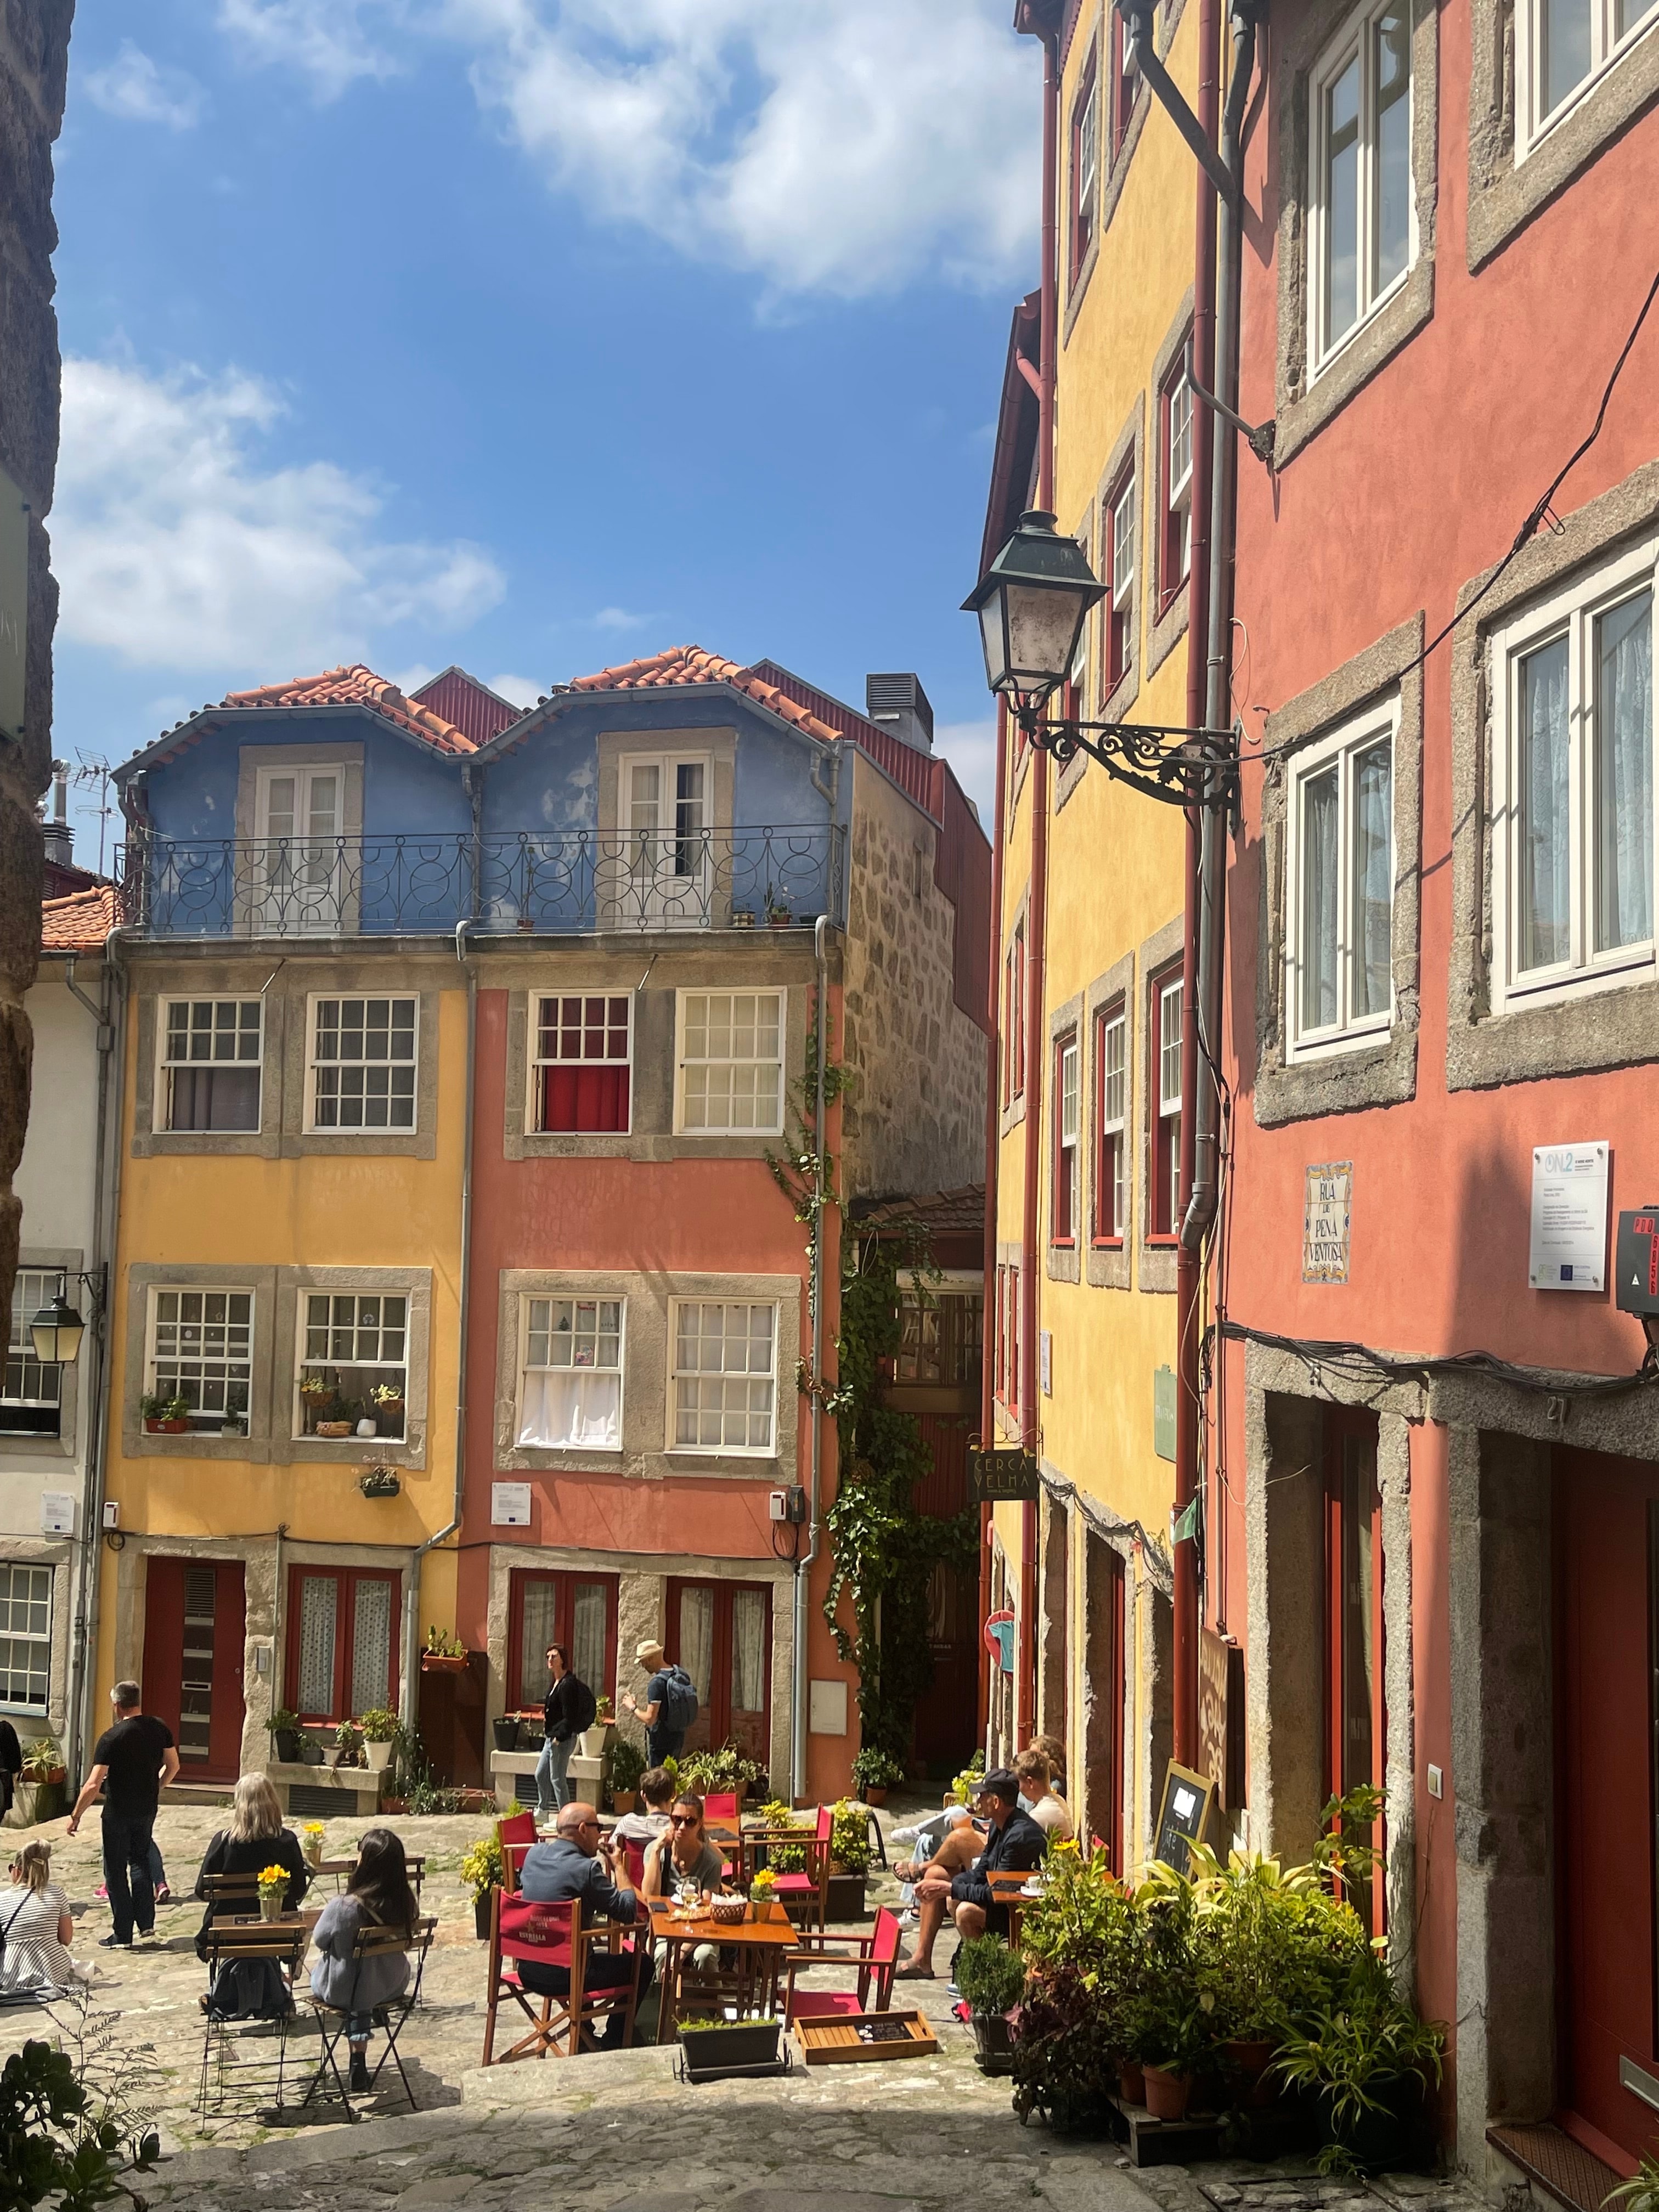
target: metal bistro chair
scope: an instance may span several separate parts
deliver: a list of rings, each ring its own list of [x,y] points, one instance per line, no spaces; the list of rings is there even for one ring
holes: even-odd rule
[[[229,1978],[225,1971],[244,1964],[274,1967],[282,1980],[285,2009],[268,2017],[231,2017],[207,2009],[196,2111],[222,2112],[233,2098],[281,2109],[285,2103],[286,2053],[294,2005],[287,1993],[303,1960],[310,1932],[303,1924],[222,1919],[209,1929],[203,1941],[211,1991],[224,1991]],[[275,2040],[275,2066],[271,2065],[269,2046]]]
[[[497,1818],[495,1829],[502,1862],[501,1886],[510,1895],[518,1893],[519,1877],[526,1852],[538,1840],[536,1815],[532,1811]]]
[[[747,1840],[752,1858],[757,1845],[769,1850],[800,1849],[805,1855],[805,1870],[777,1875],[773,1894],[787,1908],[792,1905],[808,1905],[816,1899],[817,1931],[822,1934],[825,1928],[831,1856],[833,1806],[820,1805],[813,1830],[793,1827],[769,1830],[751,1835]]]
[[[836,1935],[804,1935],[798,1948],[787,1955],[784,2014],[787,2025],[798,2018],[837,2016],[863,2012],[888,2010],[901,1944],[901,1923],[888,1908],[879,1908],[872,1936],[847,1938]],[[830,1963],[857,1966],[857,1990],[797,1990],[797,1972]]]
[[[413,1957],[414,1972],[403,1990],[368,2008],[374,2026],[383,2031],[386,2043],[368,2079],[371,2094],[388,2059],[393,2062],[411,2109],[418,2109],[398,2046],[398,2037],[418,2002],[424,1966],[436,1927],[435,1916],[418,1918],[409,1930],[364,1922],[357,1929],[351,1957],[354,1992],[365,1963],[398,1952]],[[308,1994],[318,2019],[322,2051],[302,2104],[307,2105],[329,2076],[349,2117],[355,2117],[347,2087],[337,2064],[338,2045],[346,2037],[351,2014],[360,2008],[350,1997],[342,2005],[329,2004],[313,1991]]]
[[[493,1898],[485,2033],[482,2063],[485,2067],[527,2057],[574,2056],[580,2051],[582,2030],[621,2011],[624,2015],[624,2042],[632,2042],[644,1946],[632,1945],[633,1975],[625,1984],[590,1990],[584,1986],[587,1957],[604,1931],[580,1929],[576,1902],[542,1903],[495,1891]],[[495,2051],[498,2011],[502,1997],[511,1997],[530,2022],[530,2031],[496,2057]],[[565,1972],[568,1985],[565,1995],[528,1989],[521,1979],[521,1966],[532,1963]]]

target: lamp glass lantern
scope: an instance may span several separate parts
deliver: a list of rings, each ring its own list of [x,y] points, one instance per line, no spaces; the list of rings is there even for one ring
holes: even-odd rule
[[[72,1364],[76,1360],[87,1325],[80,1313],[66,1298],[66,1284],[60,1281],[55,1298],[32,1316],[30,1329],[37,1359],[44,1364]]]
[[[1026,713],[1034,712],[1066,679],[1076,659],[1078,643],[1086,616],[1106,596],[1105,587],[1093,574],[1086,553],[1075,538],[1056,533],[1054,515],[1043,510],[1028,510],[963,606],[980,619],[988,687]]]

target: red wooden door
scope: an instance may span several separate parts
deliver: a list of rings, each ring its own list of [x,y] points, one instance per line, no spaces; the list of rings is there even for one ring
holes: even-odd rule
[[[143,1692],[144,1709],[167,1723],[179,1752],[181,1782],[232,1782],[240,1775],[244,1714],[243,1677],[245,1620],[244,1570],[240,1562],[207,1562],[152,1556],[147,1571]]]
[[[1621,2060],[1659,2078],[1659,2044],[1656,2044],[1655,1892],[1656,1589],[1659,1586],[1659,1469],[1637,1462],[1558,1449],[1554,1457],[1556,1871],[1558,1888],[1559,2094],[1565,2119],[1608,2139],[1632,2161],[1653,2141],[1654,2109],[1620,2081]]]
[[[701,1582],[672,1577],[668,1584],[665,1656],[685,1668],[700,1698],[697,1720],[686,1736],[684,1750],[694,1751],[734,1743],[744,1757],[770,1765],[771,1593],[769,1585]]]

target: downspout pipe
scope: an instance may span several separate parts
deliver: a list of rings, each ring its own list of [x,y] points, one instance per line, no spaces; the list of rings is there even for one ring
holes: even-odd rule
[[[1008,758],[1009,718],[1006,702],[999,699],[998,708],[988,942],[987,1082],[985,1109],[985,1161],[984,1285],[981,1333],[981,1443],[986,1449],[995,1447],[995,1331],[999,1312],[997,1299],[998,1189],[1000,1145],[1000,982],[1002,952],[1001,928]],[[991,1544],[994,1508],[988,1501],[980,1505],[979,1600],[981,1621],[988,1620],[991,1611]],[[989,1650],[982,1635],[978,1639],[978,1698],[976,1739],[989,1749],[991,1667]]]
[[[823,1408],[821,1393],[823,1342],[824,1217],[827,1193],[825,1159],[827,1109],[825,1077],[828,1042],[827,998],[827,915],[819,915],[814,926],[817,1000],[815,1039],[814,1139],[816,1195],[811,1254],[811,1382],[809,1443],[808,1550],[794,1565],[794,1671],[792,1725],[792,1801],[799,1805],[805,1801],[808,1723],[810,1583],[811,1571],[820,1550]]]

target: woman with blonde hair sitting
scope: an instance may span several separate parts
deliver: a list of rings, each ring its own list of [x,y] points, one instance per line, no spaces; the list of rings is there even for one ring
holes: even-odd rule
[[[209,1934],[215,1919],[249,1913],[248,1899],[213,1897],[205,1886],[212,1875],[255,1875],[271,1865],[281,1865],[290,1875],[283,1898],[284,1911],[297,1911],[310,1880],[297,1837],[286,1826],[276,1790],[264,1774],[246,1774],[235,1785],[229,1825],[212,1837],[198,1872],[194,1893],[208,1904],[195,1943],[198,1957],[207,1958]],[[279,1993],[273,1984],[279,1979],[274,1968],[259,1971],[260,1962],[239,1961],[225,1966],[221,1979],[234,1978],[234,1987],[204,1993],[201,2007],[230,2016],[267,2016]],[[292,2008],[284,1990],[278,2010]]]
[[[90,1981],[93,1970],[70,1958],[73,1923],[65,1893],[51,1880],[49,1845],[37,1840],[23,1845],[10,1863],[10,1888],[0,1893],[0,2001],[23,1998],[48,1999],[64,1995],[75,1981]]]

